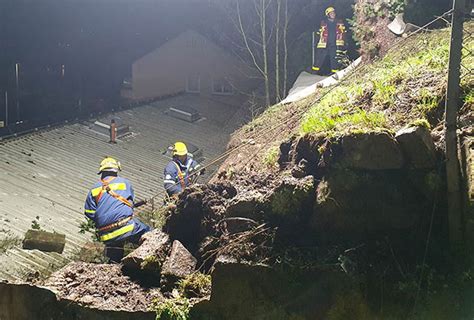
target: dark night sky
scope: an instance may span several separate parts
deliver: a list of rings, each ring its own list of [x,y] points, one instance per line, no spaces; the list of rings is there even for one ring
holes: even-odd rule
[[[22,107],[20,118],[46,118],[56,114],[67,113],[76,107],[80,98],[86,103],[97,106],[96,100],[103,99],[106,104],[116,104],[121,81],[130,74],[130,66],[133,61],[188,28],[199,28],[203,21],[208,21],[213,17],[207,0],[39,0],[1,0],[0,5],[0,47],[1,51],[0,60],[1,77],[0,82],[0,117],[4,115],[4,92],[9,91],[9,106],[16,104],[15,63],[20,62],[20,99]],[[61,65],[65,65],[65,77],[61,79]],[[10,111],[10,119],[14,118],[15,112]]]

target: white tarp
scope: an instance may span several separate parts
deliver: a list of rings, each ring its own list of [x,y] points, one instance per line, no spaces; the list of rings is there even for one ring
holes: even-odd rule
[[[290,90],[288,96],[280,103],[286,104],[304,99],[314,93],[318,87],[327,87],[336,84],[351,71],[359,65],[361,61],[360,57],[345,69],[342,70],[331,76],[327,77],[317,75],[313,75],[305,71],[301,72],[293,86]]]

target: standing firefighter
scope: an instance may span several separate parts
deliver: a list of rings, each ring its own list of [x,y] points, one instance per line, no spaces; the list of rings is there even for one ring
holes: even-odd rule
[[[346,52],[345,34],[346,30],[343,20],[336,20],[336,10],[332,7],[328,7],[325,12],[327,19],[322,19],[320,28],[318,32],[313,32],[313,63],[312,70],[318,73],[325,63],[328,57],[331,73],[331,74],[340,70],[340,59],[345,56]],[[316,39],[319,34],[319,40]]]
[[[164,170],[164,187],[169,197],[175,196],[182,192],[185,188],[191,184],[190,173],[194,170],[198,169],[198,165],[196,161],[189,155],[186,145],[182,142],[176,142],[173,147],[172,154],[173,158],[167,165]]]
[[[101,179],[93,187],[89,192],[85,204],[85,215],[94,222],[95,226],[98,230],[100,241],[105,242],[105,255],[109,258],[111,262],[120,262],[123,256],[124,250],[124,245],[126,241],[138,244],[141,237],[144,233],[150,231],[150,227],[133,217],[134,201],[134,192],[132,186],[128,180],[124,178],[118,177],[118,172],[122,170],[119,161],[107,156],[100,164],[99,172]]]

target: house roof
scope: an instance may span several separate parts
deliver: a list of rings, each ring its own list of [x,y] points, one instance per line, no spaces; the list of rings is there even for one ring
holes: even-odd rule
[[[237,98],[231,104],[217,100],[196,96],[183,95],[143,106],[103,116],[99,120],[106,124],[113,118],[130,126],[132,134],[115,144],[108,144],[108,137],[91,130],[87,124],[77,123],[37,132],[20,137],[0,142],[0,231],[22,238],[38,215],[40,227],[47,231],[54,231],[66,234],[66,246],[63,255],[46,253],[35,250],[25,250],[15,247],[0,255],[0,279],[12,280],[22,278],[26,273],[46,269],[52,264],[58,264],[80,248],[83,243],[90,239],[90,234],[79,234],[79,224],[84,221],[83,204],[88,190],[97,179],[97,167],[103,156],[108,155],[116,157],[122,162],[123,168],[122,176],[129,179],[133,184],[137,198],[148,198],[164,193],[162,182],[162,172],[169,159],[169,155],[162,155],[168,146],[178,140],[200,147],[205,163],[223,152],[232,132],[241,124],[239,107],[242,101]],[[171,117],[166,114],[168,107],[179,105],[189,105],[200,112],[204,119],[191,123]]]
[[[208,38],[193,29],[189,29],[184,31],[155,49],[141,57],[135,60],[134,64],[140,63],[140,62],[148,60],[149,58],[157,55],[166,48],[175,46],[177,44],[193,38],[197,41],[200,42],[200,41],[205,42],[210,49],[217,52],[221,55],[232,59],[242,66],[249,68],[240,61],[237,57],[218,45]]]

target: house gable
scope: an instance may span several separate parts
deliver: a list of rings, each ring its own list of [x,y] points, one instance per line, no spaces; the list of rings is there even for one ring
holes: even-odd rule
[[[241,85],[247,78],[242,70],[249,69],[246,65],[202,35],[192,30],[188,30],[135,62],[132,68],[133,94],[137,99],[156,97],[183,92],[189,87],[189,83],[199,81],[199,94],[212,94],[216,81],[228,80],[233,83]]]

